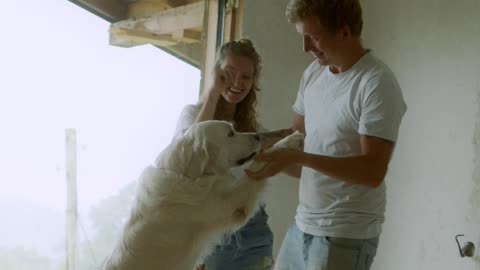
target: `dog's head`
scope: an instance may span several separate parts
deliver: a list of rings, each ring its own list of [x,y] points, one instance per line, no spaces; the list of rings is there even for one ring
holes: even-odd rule
[[[203,175],[209,175],[224,174],[231,168],[241,165],[253,157],[260,149],[260,137],[254,133],[242,133],[235,131],[232,125],[228,122],[222,121],[211,120],[192,125],[180,139],[181,148],[176,150],[182,151],[183,160],[178,162],[184,162],[183,167],[185,175],[194,178]]]

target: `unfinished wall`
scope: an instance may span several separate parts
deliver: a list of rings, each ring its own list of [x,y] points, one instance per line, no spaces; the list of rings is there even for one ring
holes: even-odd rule
[[[477,247],[477,261],[459,257],[454,238],[455,234],[465,233],[467,239],[480,246],[480,205],[479,200],[480,166],[478,141],[480,137],[479,113],[480,73],[480,0],[449,1],[445,0],[433,0],[423,1],[363,0],[365,31],[363,36],[366,45],[389,64],[399,79],[409,108],[404,120],[396,153],[387,179],[388,195],[386,222],[379,252],[375,264],[375,269],[446,269],[480,269]]]
[[[395,72],[403,89],[405,98],[409,107],[401,128],[398,145],[386,180],[388,189],[386,223],[373,269],[404,270],[443,270],[480,269],[480,123],[480,0],[449,1],[445,0],[401,0],[361,0],[364,8],[364,43],[386,62]],[[301,52],[301,41],[293,27],[286,22],[283,10],[288,0],[245,0],[244,35],[253,39],[264,59],[264,72],[260,110],[260,118],[268,128],[280,128],[289,124],[291,119],[291,106],[294,101],[301,73],[310,61],[311,57]],[[275,253],[281,241],[286,228],[292,223],[298,199],[298,186],[295,180],[281,176],[271,180],[271,188],[267,196],[268,209],[275,236]],[[475,242],[477,249],[475,258],[460,258],[454,238],[457,233],[465,233],[467,240]]]

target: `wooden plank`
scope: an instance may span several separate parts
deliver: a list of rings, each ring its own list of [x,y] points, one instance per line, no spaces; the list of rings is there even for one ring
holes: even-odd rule
[[[206,11],[207,13],[206,18],[206,40],[204,58],[203,65],[201,71],[202,71],[201,94],[205,93],[205,89],[212,84],[212,73],[214,68],[215,62],[215,56],[217,48],[217,30],[219,2],[218,0],[207,0],[208,2]]]
[[[115,0],[70,0],[71,2],[76,4],[81,7],[82,7],[91,12],[105,19],[110,22],[114,22],[122,20],[127,18],[128,5],[124,4],[119,1]]]
[[[174,8],[192,4],[200,2],[204,3],[204,0],[144,0],[142,1],[135,2],[128,5],[128,17],[131,18],[138,17],[136,18],[146,17],[150,16],[160,11]]]
[[[187,29],[197,29],[201,31],[203,29],[204,15],[204,4],[200,2],[198,3],[157,12],[146,18],[134,18],[125,20],[112,24],[110,28],[120,28],[136,30],[159,34],[170,34]]]
[[[188,43],[192,43],[201,42],[202,36],[202,32],[197,30],[184,29],[173,33],[173,38],[181,42]]]
[[[172,34],[158,34],[139,30],[123,28],[111,28],[110,33],[114,35],[116,38],[130,41],[137,45],[148,44],[159,45],[157,46],[166,47],[171,46],[176,44],[180,41],[174,38],[173,38]]]
[[[243,35],[243,30],[244,4],[244,0],[236,0],[236,4],[235,6],[233,19],[234,23],[234,24],[231,31],[234,33],[230,33],[234,36],[232,38],[235,40],[239,40]]]
[[[229,41],[241,39],[242,35],[242,26],[243,20],[242,22],[243,13],[242,15],[243,9],[243,0],[228,0],[227,3],[225,20],[224,33],[224,43]]]
[[[201,2],[192,4],[171,9],[159,12],[143,22],[143,26],[150,31],[161,34],[166,33],[172,33],[180,30],[189,29],[203,29],[204,17],[204,11],[205,7],[204,3]]]
[[[137,2],[128,5],[128,18],[141,18],[148,17],[160,11],[166,10],[173,7],[162,1],[149,1],[143,0],[145,1]]]
[[[190,4],[195,3],[202,1],[203,3],[203,0],[162,0],[172,7],[177,7]]]

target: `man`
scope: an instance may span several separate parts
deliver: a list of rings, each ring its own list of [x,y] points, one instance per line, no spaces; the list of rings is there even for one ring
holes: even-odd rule
[[[384,179],[395,145],[401,120],[407,109],[399,86],[392,71],[361,44],[362,11],[358,0],[291,0],[287,7],[286,15],[303,39],[303,50],[313,55],[315,60],[304,72],[295,104],[293,129],[306,133],[304,152],[283,149],[267,154],[259,155],[256,159],[269,162],[264,168],[257,172],[246,171],[251,178],[258,179],[274,175],[281,171],[300,176],[300,171],[291,168],[301,168],[299,203],[294,225],[288,231],[282,244],[276,264],[276,269],[301,270],[340,270],[369,269],[375,255],[385,211],[385,188]]]

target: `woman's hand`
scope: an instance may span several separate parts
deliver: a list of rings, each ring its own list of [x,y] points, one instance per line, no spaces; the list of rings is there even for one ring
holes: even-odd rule
[[[214,73],[214,77],[213,84],[209,89],[208,96],[214,98],[218,98],[221,94],[223,92],[227,90],[231,85],[233,81],[234,77],[234,76],[233,72],[227,69],[215,68]]]

